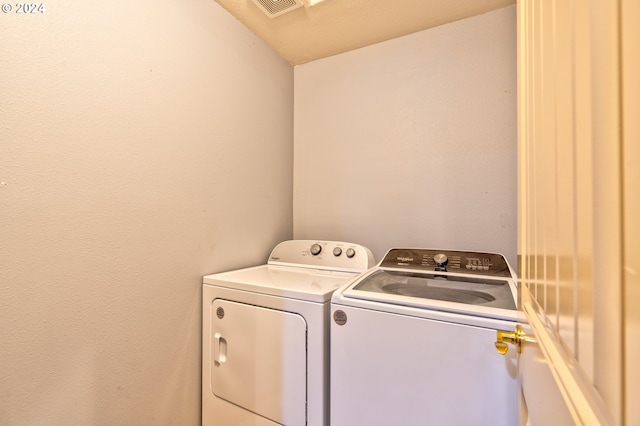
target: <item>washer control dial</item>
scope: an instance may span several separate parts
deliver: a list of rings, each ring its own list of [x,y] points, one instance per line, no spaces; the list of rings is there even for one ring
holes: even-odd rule
[[[348,248],[346,252],[346,256],[349,258],[353,258],[354,257],[356,253],[354,249],[352,248]]]
[[[434,262],[439,266],[443,266],[447,264],[448,263],[448,259],[446,255],[442,253],[441,253],[434,255]]]
[[[342,249],[339,247],[335,247],[333,250],[333,252],[334,256],[338,257],[339,256],[342,254]]]
[[[315,256],[316,255],[320,254],[322,250],[322,246],[320,244],[316,243],[312,245],[310,249],[311,254]]]

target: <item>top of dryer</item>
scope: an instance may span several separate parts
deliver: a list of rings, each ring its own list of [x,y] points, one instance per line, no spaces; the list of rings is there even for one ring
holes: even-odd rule
[[[343,242],[308,240],[289,240],[278,244],[272,251],[267,264],[236,270],[208,275],[203,278],[204,287],[213,286],[253,293],[321,303],[327,303],[336,289],[375,265],[372,253],[369,249],[357,244]]]
[[[304,267],[318,269],[348,272],[363,272],[375,266],[374,256],[368,248],[358,244],[335,241],[301,240],[290,240],[279,243],[272,251],[268,260],[269,265]]]

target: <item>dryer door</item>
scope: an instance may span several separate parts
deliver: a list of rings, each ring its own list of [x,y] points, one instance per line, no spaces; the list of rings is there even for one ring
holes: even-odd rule
[[[303,317],[297,314],[220,299],[215,299],[212,305],[211,320],[211,380],[213,393],[217,396],[245,409],[278,423],[288,425],[301,425],[306,423],[306,322]]]

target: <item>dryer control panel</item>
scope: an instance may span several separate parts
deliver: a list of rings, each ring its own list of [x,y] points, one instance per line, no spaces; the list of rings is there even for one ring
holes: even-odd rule
[[[380,267],[399,268],[404,268],[423,271],[440,272],[449,272],[501,277],[512,277],[511,272],[504,256],[494,253],[461,251],[434,249],[395,248],[388,251],[381,263]]]
[[[328,270],[351,272],[363,272],[376,265],[371,250],[361,245],[352,243],[335,241],[301,240],[288,240],[277,245],[270,254],[267,264],[276,265],[306,267]]]

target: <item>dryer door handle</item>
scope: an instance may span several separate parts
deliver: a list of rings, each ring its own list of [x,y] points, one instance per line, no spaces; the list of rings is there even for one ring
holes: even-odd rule
[[[216,364],[220,364],[226,362],[227,347],[227,343],[226,339],[224,339],[220,333],[215,333],[213,340],[213,360]]]

